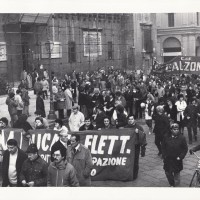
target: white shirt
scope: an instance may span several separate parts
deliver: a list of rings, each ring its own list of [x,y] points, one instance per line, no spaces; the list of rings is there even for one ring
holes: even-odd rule
[[[18,153],[18,149],[15,154],[10,154],[9,163],[8,175],[9,181],[11,184],[17,184],[17,177],[16,164]]]
[[[85,118],[82,112],[78,111],[77,114],[71,113],[69,120],[69,126],[71,131],[79,131],[79,128],[84,124]]]

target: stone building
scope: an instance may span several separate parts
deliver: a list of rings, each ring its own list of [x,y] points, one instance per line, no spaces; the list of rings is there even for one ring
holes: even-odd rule
[[[38,69],[41,64],[47,69],[50,65],[52,70],[59,78],[63,78],[65,73],[73,71],[71,70],[82,71],[93,71],[103,67],[105,69],[110,66],[121,69],[134,69],[134,45],[133,14],[62,14],[0,14],[0,45],[1,49],[0,60],[0,74],[6,78],[10,82],[19,81],[22,70],[25,69],[30,73],[34,68]]]
[[[185,56],[199,56],[200,54],[200,17],[198,12],[194,13],[158,13],[156,14],[157,36],[157,44],[156,48],[157,50],[156,55],[159,61],[164,62],[168,62],[175,57],[180,55]]]

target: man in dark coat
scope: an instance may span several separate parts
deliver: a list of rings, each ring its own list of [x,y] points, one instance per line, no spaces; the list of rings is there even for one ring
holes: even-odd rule
[[[4,153],[3,155],[2,170],[2,176],[3,180],[2,187],[8,187],[6,186],[14,187],[18,187],[22,186],[22,185],[19,178],[23,162],[27,159],[27,155],[20,149],[19,148],[16,140],[14,139],[9,139],[7,142],[7,149]]]
[[[51,152],[51,160],[53,163],[54,159],[53,154],[55,149],[59,148],[58,147],[63,150],[67,151],[68,145],[70,145],[69,136],[68,131],[64,130],[62,130],[59,134],[59,140],[52,145]]]
[[[189,104],[186,108],[184,112],[184,116],[186,120],[186,125],[188,130],[189,144],[192,144],[192,130],[193,132],[194,140],[197,141],[197,124],[198,114],[196,113],[200,112],[197,110],[199,109],[197,105],[197,100],[196,98],[192,98],[191,100],[191,104]]]
[[[47,186],[47,180],[48,166],[47,162],[40,157],[38,153],[38,149],[36,145],[37,144],[30,144],[26,152],[28,155],[28,159],[25,160],[22,166],[21,172],[20,175],[20,182],[21,182],[23,186],[36,187],[43,186]]]
[[[136,179],[138,175],[139,167],[139,156],[141,151],[141,157],[143,157],[145,156],[146,146],[147,144],[146,139],[146,135],[142,127],[136,123],[133,115],[130,115],[128,118],[128,125],[125,126],[125,128],[129,128],[133,129],[133,134],[137,135],[136,136],[135,145],[135,151],[134,166],[133,179]]]
[[[155,120],[155,124],[154,128],[153,133],[155,133],[155,143],[157,147],[159,152],[158,153],[159,156],[162,155],[162,150],[161,146],[164,136],[168,134],[170,129],[170,123],[168,117],[164,114],[164,110],[163,106],[160,105],[156,107],[156,113],[153,119]]]
[[[188,149],[187,143],[185,138],[181,133],[180,135],[179,126],[177,123],[175,123],[171,125],[171,130],[169,135],[166,135],[162,143],[162,153],[164,161],[164,168],[166,176],[170,185],[170,186],[174,187],[179,186],[180,182],[180,171],[183,170],[183,161],[182,161],[187,153]]]
[[[42,97],[43,96],[43,92],[41,91],[39,92],[38,93],[36,101],[36,112],[39,111],[40,111],[41,115],[41,116],[45,118],[46,116],[44,104],[44,101]]]

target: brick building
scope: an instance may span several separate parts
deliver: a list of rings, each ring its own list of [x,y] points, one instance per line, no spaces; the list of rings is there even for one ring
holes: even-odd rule
[[[135,61],[133,47],[134,47],[133,14],[29,14],[16,14],[0,14],[0,45],[1,49],[0,60],[0,74],[10,82],[20,81],[20,74],[24,68],[30,73],[34,68],[38,69],[41,64],[48,70],[49,64],[49,56],[51,56],[51,68],[59,78],[63,78],[66,72],[71,72],[72,70],[81,71],[95,70],[103,67],[114,66],[115,68],[130,69],[134,69],[134,65]],[[47,41],[51,41],[51,53],[49,54],[47,46]]]

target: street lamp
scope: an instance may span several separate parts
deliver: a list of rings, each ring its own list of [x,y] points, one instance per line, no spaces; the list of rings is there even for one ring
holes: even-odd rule
[[[54,45],[54,42],[49,40],[45,42],[45,46],[48,53],[48,58],[49,64],[48,62],[49,66],[48,67],[49,71],[48,69],[49,73],[49,78],[50,84],[49,82],[50,92],[50,109],[48,117],[48,119],[56,119],[56,117],[54,109],[53,99],[52,84],[52,79],[51,64],[51,53],[53,49]]]
[[[143,47],[141,54],[142,52],[142,68],[144,74],[145,64],[145,56],[146,52],[144,48]]]

